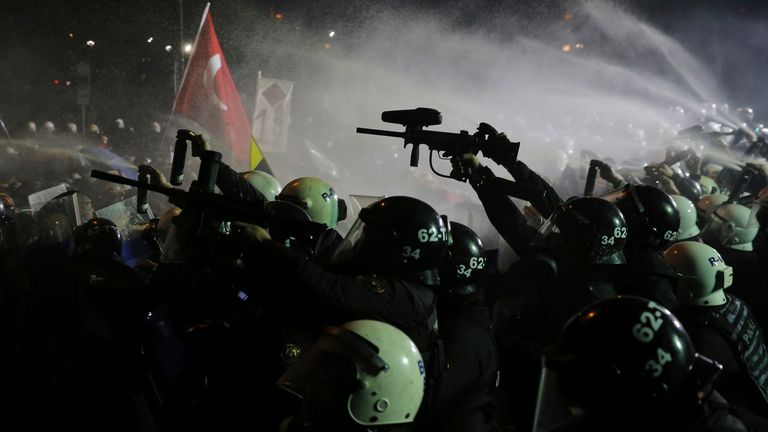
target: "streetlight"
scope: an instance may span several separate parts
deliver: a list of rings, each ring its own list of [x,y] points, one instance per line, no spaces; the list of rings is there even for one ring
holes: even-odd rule
[[[149,38],[148,36],[147,43],[149,43],[153,42],[154,39],[151,35]]]
[[[95,45],[95,41],[91,40],[87,40],[89,41],[86,41],[86,45],[89,47],[93,47]]]
[[[170,45],[166,45],[165,47],[165,51],[170,53],[172,50],[172,46]]]
[[[190,43],[188,43],[184,45],[184,53],[187,54],[191,53],[192,51],[192,44]]]
[[[330,31],[329,34],[329,38],[334,38],[336,34],[335,31]]]

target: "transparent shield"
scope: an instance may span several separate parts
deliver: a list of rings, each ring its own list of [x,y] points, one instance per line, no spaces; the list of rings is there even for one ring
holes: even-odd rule
[[[562,394],[559,385],[556,373],[549,368],[543,367],[541,374],[533,427],[533,432],[547,432],[561,430],[569,430],[567,427],[576,423],[582,416],[581,411],[577,408],[570,405]]]
[[[533,246],[543,247],[547,247],[553,244],[554,240],[559,236],[559,228],[555,225],[554,220],[555,215],[553,214],[550,218],[545,221],[534,237],[531,242]]]
[[[133,267],[152,254],[152,250],[148,248],[142,237],[143,229],[146,223],[150,221],[154,216],[150,208],[145,214],[137,213],[137,198],[134,196],[99,209],[94,212],[97,217],[109,219],[119,228],[123,239],[122,253],[121,254],[123,261],[128,266]]]
[[[165,241],[162,247],[163,252],[161,258],[161,262],[166,263],[181,263],[185,262],[187,255],[184,248],[182,239],[184,234],[182,229],[177,228],[175,224],[171,224]]]
[[[365,222],[358,218],[349,230],[346,236],[342,242],[338,247],[332,257],[332,262],[344,262],[349,260],[355,256],[359,250],[359,246],[362,239],[365,226]]]

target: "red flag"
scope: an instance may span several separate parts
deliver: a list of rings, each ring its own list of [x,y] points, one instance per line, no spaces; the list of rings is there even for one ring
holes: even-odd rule
[[[226,145],[236,167],[244,167],[248,165],[253,153],[253,147],[256,146],[259,169],[272,173],[252,135],[249,123],[220,46],[208,7],[206,7],[202,23],[197,36],[194,49],[174,104],[174,111],[198,123],[213,139],[212,149],[222,151]]]

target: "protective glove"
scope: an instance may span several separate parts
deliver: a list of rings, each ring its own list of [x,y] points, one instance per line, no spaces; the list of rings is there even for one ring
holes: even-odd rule
[[[757,160],[753,162],[748,162],[745,166],[752,168],[758,175],[762,177],[763,184],[764,183],[768,182],[768,165],[765,161]]]
[[[590,162],[597,167],[600,177],[610,183],[615,187],[619,187],[626,182],[621,175],[616,172],[611,166],[604,162],[597,159],[595,159]]]
[[[668,194],[680,195],[680,192],[674,182],[670,177],[658,177],[659,184],[659,188]]]
[[[172,188],[172,186],[161,172],[154,168],[148,165],[140,165],[138,168],[139,174],[149,174],[150,178],[150,184],[167,188]]]
[[[241,222],[232,222],[233,233],[237,233],[246,241],[252,243],[259,243],[267,240],[271,240],[271,237],[267,230],[260,226]]]
[[[668,149],[666,153],[665,160],[661,163],[670,166],[681,161],[689,159],[695,153],[689,149],[678,150]]]
[[[452,166],[453,168],[450,175],[453,178],[463,182],[475,175],[482,165],[480,163],[477,157],[471,153],[465,153],[457,157],[451,159]]]
[[[675,173],[673,169],[669,166],[666,164],[663,163],[653,166],[656,172],[668,178],[672,178],[673,177]]]
[[[685,162],[685,165],[688,170],[690,176],[701,175],[702,157],[696,152],[691,150],[690,155]]]
[[[479,123],[477,135],[485,137],[485,144],[481,150],[484,156],[488,157],[498,164],[511,166],[517,159],[517,155],[519,147],[519,143],[514,143],[509,140],[504,133],[498,133],[494,127],[486,123]]]

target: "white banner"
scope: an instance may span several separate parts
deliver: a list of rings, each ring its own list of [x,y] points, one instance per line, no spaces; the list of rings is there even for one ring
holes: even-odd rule
[[[285,152],[287,148],[287,136],[290,123],[290,105],[293,87],[296,82],[263,77],[259,73],[257,84],[255,107],[252,122],[252,133],[262,151],[269,152]]]

